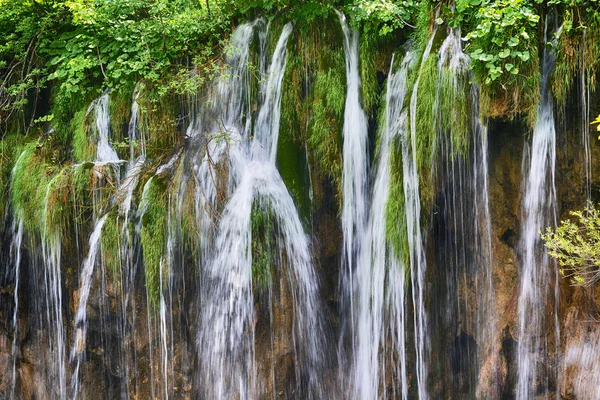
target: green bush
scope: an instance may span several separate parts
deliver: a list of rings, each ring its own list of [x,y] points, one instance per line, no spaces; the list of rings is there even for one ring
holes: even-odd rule
[[[560,266],[560,271],[563,276],[570,278],[572,283],[576,285],[590,286],[600,280],[600,214],[590,201],[585,211],[571,211],[570,215],[575,219],[561,221],[560,225],[555,229],[548,227],[545,234],[540,235],[549,251],[549,255],[556,259]]]

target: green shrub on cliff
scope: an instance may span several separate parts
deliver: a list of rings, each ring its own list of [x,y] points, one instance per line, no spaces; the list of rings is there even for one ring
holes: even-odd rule
[[[584,211],[571,211],[570,215],[575,218],[562,221],[556,229],[547,228],[546,233],[541,235],[544,242],[549,251],[549,255],[556,259],[560,266],[560,272],[566,277],[571,278],[572,283],[576,285],[590,286],[600,280],[600,213],[590,201]]]
[[[142,217],[141,242],[143,253],[147,291],[150,302],[155,306],[159,303],[160,297],[161,265],[166,269],[164,256],[167,236],[167,194],[165,184],[160,178],[153,176],[146,184],[143,195],[142,203],[146,206],[145,212]]]

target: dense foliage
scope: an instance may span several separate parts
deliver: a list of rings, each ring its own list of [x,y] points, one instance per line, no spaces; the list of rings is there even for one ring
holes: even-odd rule
[[[556,259],[561,267],[560,271],[564,276],[572,278],[572,282],[577,285],[591,285],[600,280],[600,213],[590,201],[585,211],[570,211],[575,220],[563,220],[555,230],[549,228],[542,236],[550,255]]]
[[[501,92],[513,90],[512,85],[535,88],[539,71],[537,48],[544,30],[542,16],[557,9],[558,21],[565,20],[559,35],[560,41],[571,44],[585,32],[591,40],[600,25],[600,0],[554,0],[544,3],[540,0],[460,0],[456,2],[432,2],[428,0],[356,0],[343,2],[335,0],[251,0],[122,0],[1,0],[0,5],[0,28],[7,33],[0,38],[0,128],[5,132],[13,122],[12,130],[31,131],[36,122],[45,123],[61,116],[61,106],[50,112],[39,105],[40,96],[47,100],[45,89],[52,88],[54,102],[64,107],[85,98],[85,94],[96,95],[106,88],[131,87],[143,79],[160,94],[194,92],[217,71],[216,60],[222,49],[223,40],[236,22],[261,14],[282,15],[295,21],[302,30],[315,21],[329,18],[335,7],[347,13],[351,22],[362,30],[368,38],[387,37],[429,27],[434,22],[441,26],[460,27],[476,76],[481,83]],[[525,102],[534,103],[537,97],[525,93]],[[588,55],[585,60],[590,65],[598,61]],[[425,9],[428,21],[418,19]],[[562,79],[572,79],[572,74],[562,75]],[[567,64],[575,60],[564,59]]]
[[[42,89],[47,88],[50,82],[54,87],[55,101],[67,102],[75,96],[81,96],[90,91],[94,96],[106,88],[114,88],[143,80],[165,91],[171,88],[181,90],[181,85],[177,85],[176,73],[186,65],[203,66],[214,56],[213,48],[218,45],[223,34],[230,30],[230,18],[222,7],[204,5],[184,0],[168,0],[148,1],[143,0],[107,1],[10,0],[0,3],[0,28],[9,34],[0,38],[0,70],[2,85],[0,92],[1,120],[4,129],[14,114],[29,115],[32,119],[21,123],[21,129],[29,130],[37,113],[24,108],[29,104],[33,108]],[[41,122],[51,121],[54,117],[50,113]]]
[[[519,113],[535,113],[539,97],[540,55],[545,48],[557,50],[557,66],[551,84],[555,96],[563,102],[578,72],[583,71],[592,89],[600,62],[600,0],[462,0],[452,1],[410,0],[119,0],[0,0],[0,29],[5,33],[0,39],[0,178],[5,185],[13,184],[10,201],[28,229],[44,236],[64,233],[68,211],[90,207],[92,181],[88,162],[95,158],[97,129],[88,107],[93,98],[110,89],[111,142],[119,153],[130,151],[126,133],[134,88],[144,88],[135,102],[140,108],[140,130],[144,132],[149,171],[155,169],[167,152],[181,144],[182,100],[202,94],[206,84],[222,72],[221,55],[235,49],[226,49],[227,36],[237,24],[259,16],[268,16],[273,30],[292,19],[297,34],[289,40],[282,103],[282,124],[292,132],[280,141],[278,166],[297,203],[323,203],[327,193],[317,190],[312,200],[302,193],[305,163],[312,179],[326,181],[341,205],[341,133],[346,91],[343,45],[336,11],[344,12],[353,26],[361,31],[360,66],[362,105],[375,126],[382,87],[376,72],[388,70],[391,54],[411,38],[420,60],[410,73],[410,88],[419,80],[419,94],[415,104],[420,188],[425,212],[433,195],[430,171],[437,145],[436,137],[447,125],[455,153],[467,154],[470,107],[466,93],[475,79],[481,90],[484,116],[512,117]],[[147,197],[153,199],[143,220],[141,237],[153,302],[159,293],[162,250],[165,246],[166,186],[157,179],[148,186]],[[461,71],[459,83],[452,80],[448,63],[436,54],[450,29],[460,33],[463,50],[470,55],[470,70]],[[104,261],[109,267],[118,263],[120,253],[106,250],[118,248],[117,238],[123,221],[112,215],[105,225]],[[387,205],[389,214],[398,215],[403,211],[400,158],[396,148],[393,166],[392,201]],[[266,282],[271,266],[267,236],[253,246],[257,281]],[[389,225],[388,233],[399,255],[406,256],[406,227]],[[561,246],[574,245],[565,238],[572,226],[556,232],[553,241]],[[186,237],[191,245],[198,245],[197,234],[190,227]],[[255,216],[255,226],[272,224],[271,218]],[[423,59],[424,47],[431,39],[432,53]],[[573,253],[557,246],[553,251],[556,256]],[[0,199],[0,211],[9,199],[5,193]],[[183,219],[183,227],[194,226]],[[263,227],[254,234],[264,236]]]

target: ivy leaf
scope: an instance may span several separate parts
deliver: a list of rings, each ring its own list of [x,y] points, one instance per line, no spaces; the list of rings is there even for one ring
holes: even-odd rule
[[[509,56],[510,54],[510,49],[507,48],[503,50],[498,54],[501,59],[503,59]]]
[[[522,52],[518,52],[517,54],[520,59],[525,62],[529,60],[530,58],[530,56],[529,51],[524,51]]]
[[[505,67],[509,73],[510,72],[513,75],[517,75],[519,72],[519,68],[514,66],[513,64],[509,63],[508,62],[505,66]]]
[[[492,37],[492,42],[497,45],[499,46],[503,46],[504,42],[504,39],[501,37],[494,37],[493,39]]]
[[[509,45],[507,46],[513,47],[517,46],[519,43],[519,38],[517,37],[513,37],[509,39],[507,43]]]

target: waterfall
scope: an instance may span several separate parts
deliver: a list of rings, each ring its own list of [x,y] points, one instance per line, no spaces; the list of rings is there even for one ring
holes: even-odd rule
[[[295,283],[292,288],[297,327],[294,331],[297,345],[306,349],[297,349],[300,362],[302,353],[306,351],[307,374],[317,380],[317,371],[313,370],[322,356],[323,333],[319,326],[319,306],[317,300],[317,281],[314,273],[308,238],[304,232],[292,199],[273,164],[253,161],[248,164],[248,170],[224,211],[220,223],[220,232],[216,240],[217,255],[209,269],[214,293],[208,306],[208,319],[205,323],[205,334],[200,337],[204,361],[212,367],[205,382],[211,382],[212,387],[208,388],[216,397],[227,397],[236,392],[242,399],[255,397],[253,388],[256,378],[253,327],[254,305],[251,280],[252,259],[249,253],[251,239],[251,211],[253,202],[258,200],[259,207],[270,207],[276,217],[282,238],[278,241],[280,254],[286,254],[289,263],[280,265],[287,268],[286,278]],[[229,382],[230,377],[239,377],[237,382]]]
[[[44,374],[48,382],[55,382],[49,389],[53,397],[62,399],[66,398],[65,332],[63,318],[62,284],[60,259],[61,255],[61,244],[58,235],[47,232],[46,224],[49,204],[48,197],[56,178],[47,183],[45,190],[42,185],[38,190],[44,191],[43,203],[44,207],[41,214],[39,236],[34,232],[27,232],[28,246],[30,250],[28,254],[33,278],[32,286],[39,291],[33,299],[36,314],[35,319],[46,336],[48,352],[41,355],[45,367]],[[11,259],[20,264],[22,257],[23,237],[25,229],[25,210],[13,205],[13,234],[10,252]],[[30,146],[21,153],[12,170],[11,177],[11,190],[14,190],[13,183],[17,172],[35,149]],[[20,266],[16,265],[15,304],[18,308],[18,289],[20,270]],[[18,332],[16,330],[13,346],[17,345]],[[14,389],[15,379],[11,388],[11,392],[14,398]]]
[[[140,84],[135,87],[132,99],[131,115],[128,127],[128,132],[130,156],[127,166],[127,172],[119,189],[120,196],[119,209],[120,214],[125,218],[124,228],[127,224],[132,203],[133,192],[137,184],[141,170],[146,160],[146,152],[144,136],[141,134],[139,126],[139,106],[138,101],[140,94]],[[136,158],[136,144],[140,147],[138,156]]]
[[[592,162],[590,132],[590,89],[592,77],[590,75],[591,73],[587,65],[586,54],[586,50],[588,38],[588,28],[584,28],[582,39],[582,43],[580,46],[579,67],[580,81],[579,80],[580,88],[581,130],[582,134],[582,140],[584,157],[585,183],[585,194],[587,199],[590,200],[592,191],[591,185],[592,181]]]
[[[80,286],[78,294],[79,299],[75,319],[75,328],[76,330],[74,342],[70,355],[71,362],[75,365],[71,381],[72,395],[75,400],[79,393],[79,372],[86,345],[87,317],[87,302],[89,297],[93,276],[94,267],[96,263],[96,257],[98,253],[100,244],[101,232],[107,217],[105,214],[96,224],[89,240],[89,252],[82,266],[80,280]]]
[[[543,54],[542,77],[540,92],[541,96],[537,117],[530,146],[525,145],[522,177],[522,188],[523,196],[520,250],[521,254],[520,289],[518,304],[518,364],[517,399],[528,399],[538,392],[539,387],[548,387],[547,382],[539,382],[538,379],[548,379],[551,374],[551,366],[545,373],[540,370],[549,349],[548,326],[555,326],[545,319],[547,306],[552,303],[551,289],[557,285],[554,267],[545,251],[538,232],[550,224],[555,223],[556,197],[555,181],[556,135],[553,111],[553,103],[547,82],[554,67],[554,52],[546,47]],[[559,317],[553,309],[555,320]],[[559,338],[556,331],[555,341]]]
[[[130,158],[126,165],[126,173],[123,180],[119,181],[119,168],[114,164],[121,162],[116,152],[109,143],[110,117],[108,108],[109,96],[105,93],[93,102],[88,111],[95,114],[97,134],[97,152],[95,166],[109,164],[117,177],[117,191],[108,201],[113,203],[117,202],[118,210],[124,221],[121,233],[123,240],[119,243],[120,265],[122,275],[125,281],[121,294],[121,313],[116,323],[123,339],[129,329],[127,319],[127,310],[133,297],[133,281],[135,273],[133,266],[133,239],[130,234],[127,224],[132,206],[133,193],[145,162],[145,148],[143,138],[139,130],[139,106],[137,102],[140,92],[139,84],[135,89],[132,100],[131,115],[128,130],[130,149]],[[87,327],[87,302],[93,279],[93,273],[96,260],[96,254],[100,252],[100,240],[104,224],[109,215],[105,210],[104,200],[94,195],[94,213],[103,215],[96,223],[89,241],[90,246],[89,253],[82,267],[80,282],[78,311],[75,317],[76,335],[70,358],[75,367],[71,380],[71,386],[74,398],[78,396],[80,391],[79,372],[85,350]],[[129,347],[124,339],[116,346],[126,376],[129,377]],[[111,322],[108,304],[102,299],[101,308],[101,322],[106,330]],[[105,262],[102,261],[100,278],[101,286],[99,290],[103,293],[107,293]],[[123,397],[128,398],[128,379],[121,393]],[[141,148],[137,157],[135,146],[138,141]],[[110,339],[104,336],[102,339],[105,346]],[[96,171],[100,178],[103,173]]]
[[[473,164],[474,173],[473,178],[475,213],[475,233],[479,237],[478,246],[478,263],[479,269],[477,273],[476,284],[478,310],[476,316],[476,329],[479,345],[479,372],[477,396],[481,398],[484,384],[482,379],[486,370],[496,371],[497,363],[496,305],[493,277],[492,223],[490,211],[489,188],[488,176],[489,172],[488,159],[488,129],[479,119],[475,119],[475,144]],[[489,396],[499,396],[500,392],[498,384],[493,382]],[[474,108],[473,114],[478,113],[478,107],[473,104]],[[477,101],[477,96],[473,96],[474,102]]]
[[[24,226],[23,219],[22,210],[15,210],[10,230],[11,242],[9,252],[9,260],[14,269],[14,293],[13,297],[14,303],[14,308],[12,318],[13,337],[11,350],[12,368],[12,379],[11,384],[10,399],[15,399],[15,393],[17,378],[17,357],[19,350],[18,313],[19,299],[20,268],[22,253],[22,246]],[[26,153],[26,150],[21,153],[12,170],[11,174],[10,191],[12,189],[14,178],[19,164]],[[9,209],[7,206],[7,213]]]
[[[119,158],[116,152],[109,142],[110,136],[109,94],[105,93],[101,96],[90,105],[90,111],[94,112],[96,123],[95,121],[98,136],[97,145],[96,162],[101,163],[119,162]]]
[[[41,253],[43,258],[45,285],[48,298],[49,324],[54,335],[51,346],[52,356],[56,360],[52,363],[56,368],[56,374],[59,381],[58,387],[60,392],[60,398],[66,398],[67,392],[66,387],[65,354],[66,342],[62,308],[63,304],[62,296],[61,261],[62,242],[59,234],[55,232],[51,233],[47,231],[48,209],[50,207],[49,196],[54,183],[54,179],[47,185],[44,204],[42,228]]]
[[[596,399],[600,398],[600,387],[596,379],[600,374],[600,363],[598,356],[600,349],[600,336],[598,336],[595,321],[587,322],[580,321],[588,330],[588,335],[584,335],[581,341],[570,345],[565,350],[564,361],[565,367],[571,369],[570,374],[573,393],[579,399]]]
[[[433,113],[435,127],[433,171],[432,178],[436,187],[430,214],[430,240],[433,244],[434,278],[431,282],[430,324],[431,352],[449,354],[449,357],[432,359],[430,369],[449,377],[439,387],[446,397],[460,391],[469,397],[498,397],[497,386],[489,377],[496,372],[498,347],[495,341],[495,305],[492,275],[492,246],[491,219],[489,207],[487,128],[479,114],[479,89],[472,81],[469,57],[464,53],[459,29],[451,29],[438,50],[436,97]]]
[[[12,359],[12,377],[10,399],[15,399],[15,390],[17,378],[17,372],[16,368],[19,349],[18,334],[18,311],[19,303],[18,295],[19,289],[20,271],[22,244],[24,225],[22,219],[15,215],[12,222],[11,229],[10,262],[14,267],[14,277],[15,281],[14,290],[14,309],[12,319],[13,333],[13,337],[11,353]]]
[[[270,161],[274,163],[276,160],[276,156],[278,141],[279,127],[281,111],[280,111],[283,76],[285,71],[286,57],[286,43],[292,31],[292,26],[289,22],[284,27],[276,47],[270,67],[269,77],[267,82],[266,95],[263,106],[260,111],[255,129],[256,142],[267,151],[270,157]]]
[[[194,113],[187,132],[198,155],[191,153],[192,170],[190,176],[183,180],[180,188],[179,217],[181,217],[182,202],[185,197],[187,179],[195,182],[194,194],[196,219],[200,237],[205,239],[200,244],[201,253],[199,258],[209,259],[214,251],[210,239],[213,235],[213,229],[218,207],[217,186],[219,171],[218,166],[229,152],[228,167],[229,171],[228,194],[232,192],[239,179],[239,165],[236,161],[241,148],[246,144],[241,141],[247,141],[252,127],[250,92],[250,46],[257,29],[262,37],[264,22],[261,18],[251,23],[243,24],[236,28],[231,37],[226,62],[226,72],[219,77],[207,95],[209,99],[203,103],[198,113]],[[199,268],[201,271],[203,262],[199,262]],[[265,50],[267,46],[261,45],[260,49]],[[262,54],[259,60],[264,60]]]
[[[291,286],[295,322],[293,330],[298,392],[306,391],[308,397],[321,398],[323,394],[318,387],[318,364],[323,355],[323,332],[320,327],[316,277],[313,266],[309,240],[304,231],[293,201],[274,164],[279,130],[279,112],[283,74],[285,67],[285,47],[292,28],[289,23],[283,29],[271,62],[268,83],[250,147],[235,143],[229,147],[229,187],[232,193],[218,221],[219,229],[213,246],[216,250],[207,268],[207,299],[197,341],[202,365],[212,365],[202,372],[200,387],[207,398],[228,398],[233,396],[242,399],[254,398],[259,395],[254,328],[255,311],[253,294],[251,241],[252,237],[251,212],[255,204],[261,212],[274,213],[279,233],[275,256],[277,267],[281,269]],[[309,382],[299,382],[306,376]],[[239,135],[242,140],[248,136]]]
[[[402,149],[403,179],[405,198],[405,212],[407,223],[407,232],[409,252],[413,308],[414,306],[414,326],[416,361],[417,392],[420,399],[428,399],[427,384],[427,361],[428,333],[427,316],[425,308],[425,277],[426,263],[420,224],[421,209],[419,189],[419,181],[417,161],[416,130],[417,97],[421,72],[424,64],[430,54],[437,29],[435,29],[429,40],[421,58],[421,68],[411,93],[409,114],[410,122],[410,131],[406,130],[401,134]]]
[[[590,116],[596,103],[589,42],[599,34],[592,27],[577,29],[538,55],[529,45],[537,43],[534,14],[547,12],[545,5],[529,11],[527,27],[498,60],[505,72],[482,88],[476,82],[490,72],[487,53],[467,52],[489,38],[479,29],[464,37],[447,14],[466,10],[420,8],[407,22],[418,22],[414,35],[373,11],[345,8],[357,21],[330,7],[279,7],[275,15],[245,23],[236,15],[226,48],[211,40],[198,48],[186,42],[173,47],[182,57],[161,69],[159,82],[100,82],[99,64],[89,75],[96,98],[85,104],[52,97],[53,83],[23,106],[0,143],[0,181],[9,179],[1,252],[0,298],[0,398],[233,399],[394,399],[507,398],[600,398],[598,386],[600,339],[595,322],[582,320],[599,299],[590,288],[569,288],[544,248],[539,232],[556,225],[559,203],[574,209],[578,200],[596,198],[598,183]],[[504,83],[538,80],[525,65],[537,66],[542,63],[536,121],[521,144],[524,117],[514,107],[536,100],[529,87],[500,89]],[[552,91],[568,96],[565,120],[576,134],[563,138],[556,133]],[[556,64],[553,48],[568,49]],[[521,73],[503,67],[518,59]],[[120,92],[98,91],[98,84],[106,84]],[[545,36],[553,32],[548,18]]]
[[[360,104],[360,93],[361,83],[359,73],[359,32],[350,28],[343,13],[337,11],[343,34],[346,71],[346,95],[342,135],[343,139],[342,196],[342,222],[343,242],[339,282],[343,312],[349,313],[348,321],[342,322],[350,328],[351,348],[353,356],[357,354],[356,335],[353,331],[356,325],[354,321],[355,310],[354,295],[357,286],[356,279],[360,240],[365,234],[367,219],[367,198],[368,184],[367,167],[368,161],[367,118]],[[342,365],[349,361],[351,365],[356,365],[358,361],[355,357],[348,361],[340,359],[339,363]],[[345,373],[340,370],[341,382],[343,382]],[[340,357],[344,357],[344,353],[340,350]]]
[[[353,302],[358,312],[355,330],[357,344],[354,369],[354,397],[364,399],[380,399],[379,389],[384,382],[386,353],[396,351],[398,355],[402,397],[406,399],[408,390],[406,369],[405,330],[405,288],[404,267],[401,261],[397,259],[386,238],[386,208],[390,187],[390,169],[391,143],[406,126],[406,114],[403,110],[404,100],[408,90],[407,79],[408,72],[415,60],[415,53],[409,50],[404,57],[399,69],[394,73],[394,60],[392,59],[387,84],[385,117],[385,124],[381,132],[377,172],[371,198],[367,228],[363,236],[358,238],[360,242],[355,274],[356,298]],[[394,345],[390,349],[386,343],[386,329],[389,325]],[[385,315],[388,307],[395,311],[390,315]],[[384,354],[380,357],[380,347]],[[386,285],[388,293],[386,297]]]
[[[122,350],[121,361],[124,367],[125,382],[121,392],[122,398],[129,398],[129,389],[131,373],[130,368],[131,364],[136,362],[136,357],[131,357],[131,351],[136,349],[129,345],[128,337],[132,336],[133,325],[129,322],[129,316],[135,322],[135,300],[134,285],[136,272],[135,247],[135,239],[129,229],[129,223],[132,216],[133,196],[134,191],[138,184],[139,178],[146,161],[146,152],[145,139],[139,125],[139,99],[143,89],[142,84],[137,84],[134,90],[132,98],[131,115],[128,127],[129,149],[129,160],[127,164],[127,172],[115,196],[118,203],[118,214],[122,219],[120,250],[120,262],[122,282],[121,289],[121,311],[119,327],[123,339],[121,345]]]

